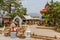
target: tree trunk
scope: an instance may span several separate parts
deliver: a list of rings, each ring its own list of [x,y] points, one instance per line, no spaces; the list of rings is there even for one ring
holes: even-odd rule
[[[11,13],[11,4],[9,4],[9,13]]]

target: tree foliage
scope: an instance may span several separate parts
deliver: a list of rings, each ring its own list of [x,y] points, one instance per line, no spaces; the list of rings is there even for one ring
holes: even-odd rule
[[[17,15],[21,16],[21,15],[26,15],[27,9],[22,6],[22,3],[18,1],[17,3],[17,0],[0,0],[0,10],[7,11],[8,13],[7,16],[10,16],[11,18],[14,18]],[[12,7],[14,7],[12,8]],[[13,9],[13,8],[15,8]]]
[[[7,14],[7,16],[11,16],[9,17],[13,18],[18,15],[18,16],[22,17],[23,15],[27,15],[26,12],[27,11],[26,8],[21,9],[17,10],[17,12],[14,12],[10,14]]]
[[[56,25],[55,26],[57,25],[60,26],[60,2],[56,1],[57,2],[53,2],[53,0],[51,0],[51,1],[47,7],[46,6],[47,13],[46,13],[42,16],[43,20],[44,18],[46,22],[47,20],[47,24],[50,26]]]

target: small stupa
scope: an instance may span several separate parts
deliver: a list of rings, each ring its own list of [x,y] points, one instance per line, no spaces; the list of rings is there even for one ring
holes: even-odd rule
[[[26,30],[26,40],[30,40],[30,34],[31,32],[29,26],[28,26]]]

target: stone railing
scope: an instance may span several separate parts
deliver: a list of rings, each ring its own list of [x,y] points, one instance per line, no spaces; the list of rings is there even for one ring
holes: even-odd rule
[[[42,29],[55,29],[57,27],[37,27],[35,28]]]
[[[33,34],[31,34],[31,38],[40,39],[49,40],[53,40],[58,38],[56,36],[54,37],[45,36]],[[60,38],[59,37],[59,39],[60,39]]]

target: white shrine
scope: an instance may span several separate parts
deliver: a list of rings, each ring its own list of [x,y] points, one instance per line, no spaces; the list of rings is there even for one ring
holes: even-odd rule
[[[16,18],[19,22],[19,24],[20,28],[22,24],[22,20],[18,15],[15,17],[14,18],[12,21],[13,23],[15,20]]]

